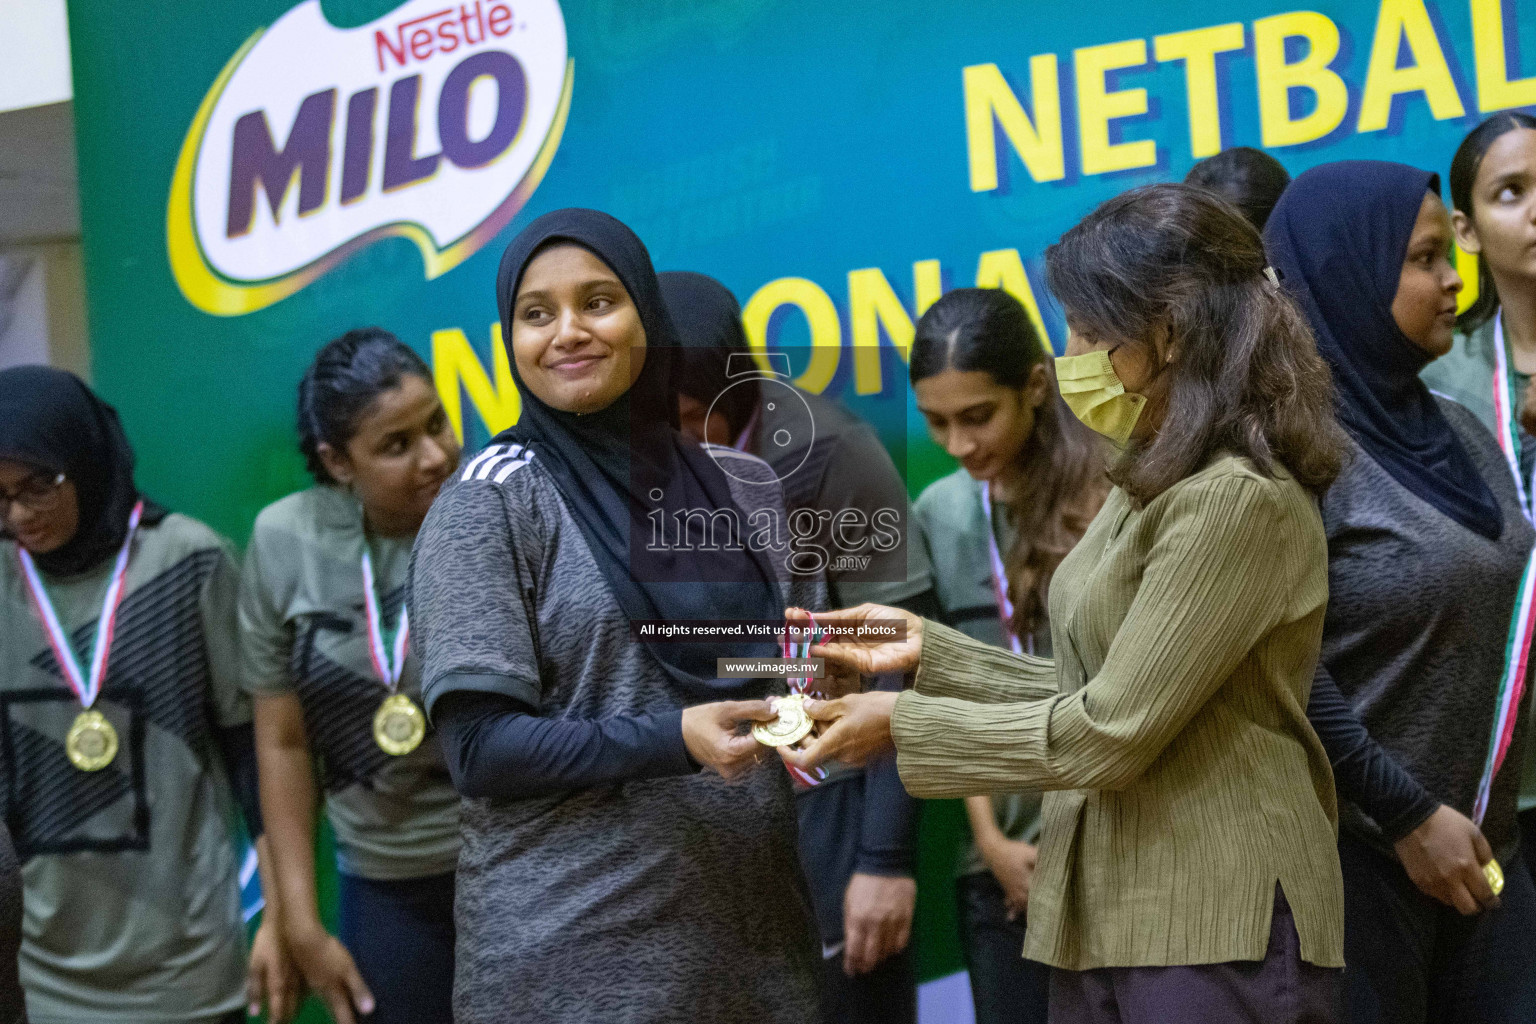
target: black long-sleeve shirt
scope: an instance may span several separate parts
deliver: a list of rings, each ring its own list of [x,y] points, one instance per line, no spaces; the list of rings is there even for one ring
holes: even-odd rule
[[[682,739],[681,710],[654,715],[618,716],[593,720],[556,720],[538,717],[527,706],[505,695],[455,690],[441,698],[434,712],[449,770],[458,792],[471,798],[520,799],[638,779],[690,773],[698,768],[688,755]]]
[[[1331,761],[1338,795],[1359,807],[1377,823],[1385,839],[1394,843],[1418,827],[1441,804],[1374,739],[1325,666],[1320,662],[1315,674],[1307,714]]]

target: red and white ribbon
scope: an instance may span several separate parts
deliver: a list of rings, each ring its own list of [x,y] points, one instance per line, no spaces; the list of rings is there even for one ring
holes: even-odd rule
[[[62,674],[83,707],[89,710],[98,696],[105,677],[118,609],[121,603],[132,542],[142,517],[144,504],[136,503],[129,517],[127,534],[117,556],[103,601],[88,673],[82,670],[65,630],[57,615],[31,555],[18,544],[17,552],[30,597],[41,622]]]
[[[781,634],[781,651],[784,658],[809,659],[811,646],[820,631],[816,624],[813,616],[809,616],[810,625],[805,633],[806,639],[801,643],[792,643],[788,627]],[[817,766],[811,774],[791,765],[786,765],[792,777],[805,786],[809,787],[817,785],[828,777],[824,767]],[[813,681],[810,677],[798,677],[787,679],[792,694],[805,694]]]
[[[403,604],[392,644],[387,644],[383,634],[381,609],[376,590],[374,573],[370,554],[365,544],[361,561],[365,595],[365,602],[370,656],[377,674],[388,690],[392,692],[398,687],[408,652],[409,627],[408,608]]]
[[[1003,634],[1008,640],[1014,653],[1033,653],[1032,637],[1028,638],[1026,643],[1022,643],[1013,628],[1014,606],[1008,595],[1006,569],[997,544],[989,484],[985,481],[981,485],[981,499],[986,521],[988,550],[994,596],[998,609]]]
[[[1481,825],[1487,810],[1492,784],[1502,766],[1512,742],[1520,704],[1525,689],[1533,638],[1536,634],[1536,551],[1532,551],[1523,572],[1506,643],[1506,665],[1499,685],[1494,724],[1473,808],[1473,821]],[[1514,384],[1502,329],[1502,314],[1498,315],[1494,329],[1495,370],[1492,388],[1498,441],[1515,482],[1522,510],[1528,521],[1533,519],[1532,496],[1536,489],[1536,481],[1527,482],[1521,474],[1521,439],[1515,409]]]

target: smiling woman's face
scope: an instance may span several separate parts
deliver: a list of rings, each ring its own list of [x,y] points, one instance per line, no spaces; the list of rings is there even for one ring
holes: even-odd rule
[[[1452,348],[1458,295],[1464,284],[1451,262],[1452,225],[1449,213],[1438,195],[1426,192],[1406,250],[1398,287],[1391,309],[1395,321],[1405,336],[1434,359],[1444,355]]]
[[[585,247],[559,243],[540,252],[525,268],[513,309],[511,351],[525,385],[544,403],[561,411],[586,414],[605,409],[628,390],[644,366],[646,338],[637,308],[621,281],[605,263]]]

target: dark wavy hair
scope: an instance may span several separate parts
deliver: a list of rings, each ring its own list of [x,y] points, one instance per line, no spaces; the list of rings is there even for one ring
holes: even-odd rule
[[[1185,183],[1209,189],[1229,199],[1261,233],[1281,195],[1290,184],[1291,176],[1280,162],[1264,151],[1248,147],[1232,147],[1197,163],[1184,178]]]
[[[1016,536],[1003,560],[1014,613],[1011,625],[1015,636],[1027,636],[1043,627],[1046,616],[1046,597],[1055,569],[1084,533],[1108,491],[1103,448],[1098,439],[1065,406],[1058,393],[1045,348],[1020,301],[1001,289],[961,288],[946,293],[920,318],[910,353],[910,379],[914,385],[945,370],[986,372],[1002,387],[1024,388],[1036,364],[1046,363],[1051,393],[1037,409],[1034,430],[1017,456],[1024,486],[1010,499],[1006,511]]]
[[[336,484],[319,454],[320,443],[341,451],[354,435],[363,416],[381,393],[398,386],[405,375],[417,375],[431,384],[432,375],[424,360],[393,334],[376,326],[350,330],[322,346],[299,383],[297,409],[299,444],[311,476],[320,484]]]
[[[1331,378],[1302,312],[1265,274],[1267,263],[1259,233],[1237,208],[1206,189],[1167,182],[1131,190],[1103,203],[1046,251],[1048,284],[1075,327],[1091,335],[1149,347],[1156,332],[1164,328],[1180,354],[1161,378],[1167,390],[1167,410],[1157,435],[1147,443],[1132,443],[1111,469],[1109,478],[1142,505],[1201,468],[1214,454],[1229,452],[1249,459],[1258,471],[1271,477],[1281,465],[1310,492],[1322,494],[1340,472],[1348,445],[1335,416]]]
[[[1515,111],[1504,111],[1487,118],[1465,137],[1454,154],[1449,173],[1449,189],[1454,208],[1469,217],[1475,218],[1474,183],[1485,155],[1497,139],[1512,131],[1522,129],[1536,130],[1536,117]],[[1485,257],[1480,253],[1477,258],[1478,272],[1478,296],[1471,306],[1458,317],[1458,327],[1463,331],[1475,330],[1493,316],[1500,304],[1495,283],[1488,269]]]

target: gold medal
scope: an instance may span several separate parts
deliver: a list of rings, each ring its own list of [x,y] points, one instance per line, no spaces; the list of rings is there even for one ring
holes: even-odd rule
[[[1483,873],[1495,898],[1500,895],[1505,886],[1505,877],[1497,860],[1491,860],[1482,867]]]
[[[115,758],[119,745],[117,733],[107,718],[98,711],[86,710],[78,715],[67,734],[65,744],[67,755],[77,769],[88,772],[98,771],[108,766]]]
[[[814,723],[804,709],[805,696],[799,693],[776,698],[772,706],[778,717],[773,721],[754,724],[752,734],[759,743],[770,747],[791,746],[803,739],[812,731]]]
[[[375,739],[380,748],[391,755],[398,756],[409,754],[421,744],[426,735],[426,722],[422,710],[406,695],[394,692],[383,701],[375,715],[373,725]]]

